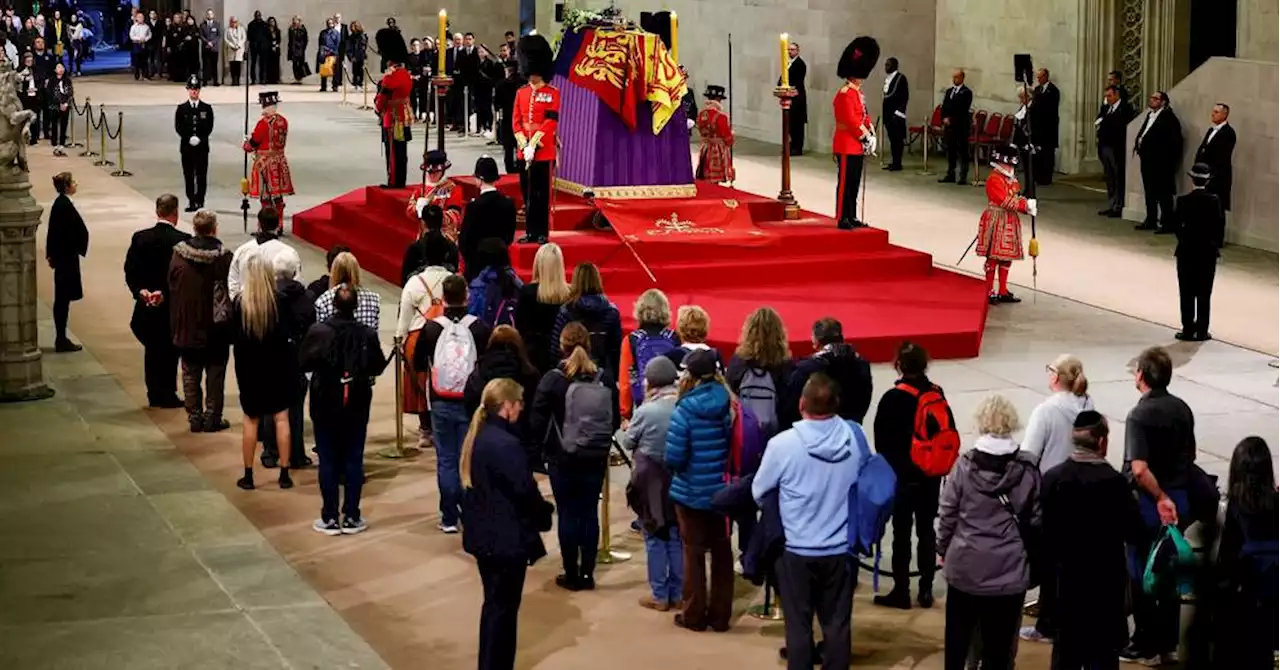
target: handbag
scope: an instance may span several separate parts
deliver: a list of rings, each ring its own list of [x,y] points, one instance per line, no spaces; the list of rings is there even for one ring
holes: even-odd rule
[[[1196,562],[1194,551],[1181,531],[1174,525],[1166,525],[1148,555],[1142,577],[1142,586],[1144,594],[1151,595],[1156,593],[1164,582],[1171,577],[1176,578],[1178,591],[1182,595],[1189,595],[1193,585],[1193,575],[1190,569]],[[1167,559],[1167,564],[1160,566],[1160,558],[1162,551],[1167,551],[1165,544],[1171,546],[1172,556]]]
[[[302,65],[302,72],[304,73],[304,77],[309,76],[313,73],[309,63],[303,60]]]
[[[335,62],[336,60],[334,56],[327,56],[318,69],[321,77],[326,78],[332,77],[334,73]]]

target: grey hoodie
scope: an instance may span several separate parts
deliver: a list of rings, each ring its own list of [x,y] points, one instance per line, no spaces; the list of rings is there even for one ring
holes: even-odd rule
[[[636,409],[633,417],[626,431],[619,431],[619,443],[627,448],[636,450],[660,462],[664,459],[667,433],[678,397],[676,386],[658,388],[653,395],[642,402]]]
[[[1002,596],[1023,594],[1030,586],[1030,568],[1018,523],[1019,518],[1027,530],[1037,533],[1041,523],[1039,494],[1040,474],[1034,462],[1010,439],[984,435],[975,442],[974,447],[959,460],[948,477],[940,500],[937,551],[944,559],[944,575],[949,585],[971,595]],[[1009,507],[1000,501],[1002,495],[1008,498]]]
[[[1054,393],[1034,409],[1030,416],[1021,448],[1038,461],[1040,472],[1044,473],[1065,461],[1073,451],[1072,435],[1074,422],[1079,412],[1095,409],[1089,396],[1077,396],[1072,393],[1063,391]]]

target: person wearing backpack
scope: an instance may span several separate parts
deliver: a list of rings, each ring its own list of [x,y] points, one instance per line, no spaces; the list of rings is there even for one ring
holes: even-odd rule
[[[543,376],[536,389],[530,420],[532,437],[541,441],[557,509],[557,527],[563,570],[555,579],[556,585],[570,591],[595,589],[594,574],[600,530],[598,501],[604,485],[608,458],[614,432],[620,424],[616,386],[609,374],[594,362],[588,352],[590,334],[581,323],[571,322],[561,330],[560,338],[563,360],[559,366]]]
[[[797,399],[809,376],[821,370],[839,384],[841,389],[841,405],[838,413],[844,419],[862,423],[870,405],[872,392],[872,377],[869,363],[859,355],[853,345],[846,343],[841,322],[828,316],[815,322],[812,329],[812,341],[815,353],[808,358],[798,360],[789,381],[786,396]],[[789,402],[783,406],[787,410],[779,417],[781,427],[785,428],[798,419],[797,403]]]
[[[755,415],[766,440],[781,431],[779,416],[796,396],[787,396],[787,383],[794,369],[785,327],[779,314],[770,307],[761,307],[748,316],[743,326],[739,344],[727,367],[726,378],[730,388]]]
[[[558,360],[561,332],[568,323],[577,322],[585,327],[590,337],[589,353],[596,364],[608,373],[610,378],[616,381],[619,377],[619,365],[621,357],[622,333],[619,311],[605,295],[600,270],[593,263],[582,263],[575,267],[570,288],[570,296],[557,315],[549,343],[551,350]]]
[[[802,420],[770,440],[752,484],[752,496],[761,504],[769,493],[777,491],[786,549],[775,567],[782,606],[786,613],[787,669],[799,670],[813,667],[813,619],[816,613],[823,633],[823,669],[849,668],[851,657],[851,623],[854,576],[849,540],[850,494],[857,480],[863,458],[857,443],[865,441],[860,428],[838,416],[839,385],[821,372],[808,379],[799,401]]]
[[[432,447],[433,441],[426,389],[428,380],[428,370],[417,368],[415,361],[422,330],[427,323],[444,313],[443,283],[456,269],[456,250],[439,230],[437,225],[436,230],[427,232],[422,254],[413,261],[423,264],[410,271],[402,289],[396,333],[403,349],[402,404],[404,413],[418,416],[418,448],[424,450]],[[441,213],[437,206],[427,206],[423,219],[434,217],[439,224]]]
[[[1036,551],[1041,527],[1040,473],[1031,456],[1022,453],[1011,435],[1019,428],[1016,410],[1004,396],[990,395],[981,401],[974,417],[979,436],[971,449],[958,460],[947,480],[940,500],[937,552],[943,559],[943,571],[947,583],[944,670],[964,670],[976,632],[982,637],[979,658],[983,668],[1009,668],[1022,616],[1023,599],[1032,582],[1033,555]]]
[[[355,534],[367,529],[367,524],[359,508],[363,481],[363,457],[371,404],[373,380],[383,372],[389,361],[383,354],[376,330],[356,321],[354,315],[358,300],[352,287],[342,286],[334,294],[335,314],[310,328],[301,343],[299,353],[299,370],[310,375],[310,411],[320,458],[319,483],[322,499],[321,516],[313,523],[313,529],[325,535]],[[339,510],[339,483],[344,487],[342,506]]]
[[[622,342],[619,368],[621,376],[619,383],[621,416],[625,419],[631,418],[633,412],[645,399],[646,395],[643,389],[644,373],[649,362],[656,357],[664,355],[680,346],[679,339],[669,326],[671,317],[669,301],[663,292],[656,288],[646,290],[637,300],[634,307],[634,316],[639,326]]]
[[[439,530],[447,534],[458,533],[462,493],[459,466],[462,445],[470,420],[464,401],[466,384],[491,336],[491,329],[484,322],[467,312],[467,283],[463,277],[455,274],[447,277],[442,284],[442,293],[445,306],[442,314],[424,324],[415,350],[414,363],[416,369],[428,371],[427,393],[437,459],[437,482],[440,493],[440,514]]]
[[[470,282],[468,312],[485,322],[490,328],[502,325],[514,325],[520,289],[524,285],[511,265],[508,245],[498,238],[487,238],[480,243],[478,257],[483,264],[477,275]]]
[[[684,549],[685,579],[681,612],[675,616],[675,625],[694,631],[712,630],[723,632],[729,629],[733,599],[733,557],[726,519],[712,508],[712,497],[725,486],[733,421],[730,394],[719,371],[717,354],[709,350],[692,352],[684,358],[685,370],[679,381],[679,397],[669,425],[664,456],[665,464],[672,474],[670,497],[674,503]],[[708,586],[706,562],[710,553],[710,582]]]
[[[931,607],[934,601],[933,587],[936,543],[934,521],[937,516],[941,480],[958,456],[960,442],[953,415],[941,388],[932,383],[926,375],[929,361],[927,353],[922,347],[906,341],[899,347],[894,365],[900,377],[882,397],[878,405],[874,422],[875,448],[893,467],[897,480],[893,520],[892,568],[895,583],[889,594],[874,597],[874,604],[902,609],[911,609],[910,570],[912,553],[911,536],[914,521],[917,542],[916,555],[920,579],[917,601],[922,607]],[[927,462],[934,469],[927,474],[915,458],[926,460],[923,448],[935,446],[955,448],[950,451],[938,449],[938,458]]]
[[[1277,562],[1280,501],[1277,494],[1272,452],[1261,437],[1251,436],[1241,441],[1234,450],[1230,464],[1226,499],[1227,505],[1215,566],[1219,587],[1216,594],[1218,615],[1213,667],[1247,670],[1271,667],[1277,646],[1278,614]]]

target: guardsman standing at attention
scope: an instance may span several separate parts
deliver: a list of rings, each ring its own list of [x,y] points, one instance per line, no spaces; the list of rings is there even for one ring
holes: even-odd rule
[[[259,92],[259,100],[262,107],[262,116],[243,146],[244,151],[255,154],[250,169],[249,197],[259,198],[262,208],[271,207],[276,210],[283,230],[285,204],[284,197],[295,194],[288,163],[285,154],[288,132],[287,118],[278,113],[279,94],[274,91]]]
[[[847,45],[838,64],[837,75],[846,81],[834,98],[835,127],[832,152],[838,166],[837,199],[836,207],[838,228],[848,230],[865,226],[857,217],[858,190],[862,179],[865,155],[876,153],[876,139],[873,128],[874,123],[867,111],[861,85],[879,60],[879,44],[872,38],[863,36],[857,38]]]
[[[200,75],[192,74],[186,85],[190,100],[177,106],[175,117],[175,130],[180,138],[180,154],[186,194],[188,201],[187,212],[194,212],[205,206],[209,151],[208,141],[214,126],[214,112],[212,106],[200,100],[201,86]]]
[[[517,92],[513,115],[513,128],[519,152],[519,161],[524,164],[527,175],[527,186],[524,198],[526,212],[525,235],[518,242],[542,244],[548,241],[551,212],[551,202],[557,146],[556,132],[560,107],[560,92],[549,83],[553,75],[554,65],[553,52],[544,37],[532,34],[521,38],[517,50],[520,72],[529,82]]]
[[[378,85],[378,92],[375,99],[375,111],[380,117],[387,171],[387,179],[383,186],[387,188],[405,188],[407,180],[407,156],[408,144],[412,139],[412,111],[411,98],[414,88],[412,76],[404,66],[408,60],[408,51],[400,32],[384,28],[377,33],[378,50],[388,69]]]
[[[717,85],[708,85],[704,95],[707,101],[703,109],[697,116],[696,127],[701,139],[696,179],[717,182],[729,182],[734,180],[734,172],[731,149],[734,139],[729,117],[724,112],[720,104],[725,98],[725,88]]]

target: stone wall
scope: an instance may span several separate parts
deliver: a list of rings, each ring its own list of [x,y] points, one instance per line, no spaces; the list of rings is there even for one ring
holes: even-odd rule
[[[1275,0],[1239,0],[1237,12],[1237,58],[1273,62],[1277,61],[1280,42],[1278,35],[1278,25],[1280,25],[1280,11]]]
[[[1081,100],[1078,90],[1077,73],[1080,64],[1078,43],[1081,26],[1078,3],[1071,0],[1057,0],[1053,2],[1029,2],[1025,0],[937,0],[935,76],[930,96],[936,105],[941,103],[944,90],[950,86],[953,69],[960,68],[966,70],[967,84],[974,92],[974,108],[1007,114],[1016,111],[1018,86],[1014,79],[1013,56],[1017,53],[1030,53],[1036,68],[1048,68],[1061,94],[1058,170],[1069,173],[1079,171],[1081,149],[1075,139],[1087,130],[1077,121],[1072,111]],[[1101,94],[1088,96],[1088,103],[1096,109]],[[1095,88],[1101,89],[1101,79]]]
[[[1230,121],[1239,138],[1233,155],[1232,209],[1228,216],[1227,239],[1230,243],[1272,251],[1278,251],[1280,232],[1279,200],[1276,187],[1280,174],[1278,169],[1276,149],[1280,136],[1280,109],[1278,105],[1280,68],[1276,63],[1213,57],[1168,91],[1181,123],[1184,141],[1184,155],[1178,174],[1178,194],[1191,188],[1186,172],[1193,163],[1195,152],[1209,125],[1209,113],[1215,103],[1220,101],[1231,105]],[[1132,157],[1127,161],[1125,218],[1137,221],[1144,219],[1145,203],[1139,159]],[[1127,143],[1132,146],[1145,116],[1140,114],[1129,125]]]
[[[778,35],[785,31],[801,45],[801,54],[808,66],[809,123],[806,146],[810,151],[829,152],[833,125],[831,100],[842,82],[835,77],[835,64],[848,41],[863,33],[877,38],[882,48],[881,59],[897,56],[912,88],[909,110],[912,124],[926,117],[931,110],[934,52],[932,36],[935,0],[809,0],[806,5],[780,0],[666,0],[664,7],[678,13],[680,59],[690,73],[690,85],[699,95],[708,83],[728,85],[728,35],[732,31],[734,60],[733,108],[735,132],[742,136],[775,143],[781,142],[780,111],[772,92],[779,74]],[[879,115],[883,72],[879,67],[868,81],[867,98],[872,112]],[[628,17],[638,21],[640,11],[651,11],[652,5],[618,3]],[[542,2],[539,6],[539,30],[549,35],[558,26],[544,27]],[[609,2],[593,0],[584,6],[603,7]]]

